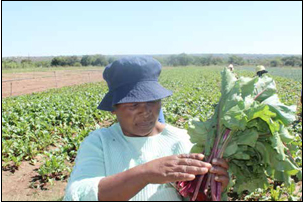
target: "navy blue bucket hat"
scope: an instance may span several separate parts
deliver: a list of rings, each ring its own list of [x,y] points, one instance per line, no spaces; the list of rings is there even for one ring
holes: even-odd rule
[[[114,111],[113,106],[116,104],[125,103],[140,102],[144,102],[158,100],[172,95],[172,92],[168,90],[161,86],[158,82],[158,78],[161,72],[161,64],[156,60],[151,57],[143,56],[139,56],[135,57],[128,57],[122,58],[108,65],[105,69],[103,73],[103,77],[106,81],[109,88],[109,92],[105,96],[99,105],[97,109],[108,111]]]

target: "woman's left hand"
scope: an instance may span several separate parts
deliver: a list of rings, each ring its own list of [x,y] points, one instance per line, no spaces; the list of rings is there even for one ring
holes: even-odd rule
[[[214,174],[215,176],[215,181],[220,182],[222,186],[222,191],[224,191],[227,186],[229,182],[229,175],[227,171],[229,167],[227,162],[224,159],[220,158],[216,158],[212,160],[212,167],[209,171],[209,172]]]

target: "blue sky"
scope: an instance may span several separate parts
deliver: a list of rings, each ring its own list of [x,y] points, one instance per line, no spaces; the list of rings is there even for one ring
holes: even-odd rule
[[[2,56],[47,56],[70,55],[101,54],[107,55],[152,54],[206,53],[251,54],[302,54],[302,2],[282,1],[234,2],[148,2],[21,2],[4,2],[2,4]]]

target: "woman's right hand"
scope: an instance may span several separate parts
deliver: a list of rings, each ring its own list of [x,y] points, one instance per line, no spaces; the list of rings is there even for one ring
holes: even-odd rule
[[[190,181],[195,179],[195,175],[202,175],[207,173],[211,167],[211,164],[202,161],[205,155],[201,154],[192,153],[190,154],[184,154],[168,156],[161,158],[153,160],[142,165],[144,172],[144,177],[147,183],[162,184],[171,182],[182,181]]]

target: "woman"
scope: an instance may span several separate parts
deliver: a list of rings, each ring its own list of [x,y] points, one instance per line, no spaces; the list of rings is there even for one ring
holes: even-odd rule
[[[161,104],[161,99],[170,96],[172,92],[162,87],[157,81],[161,71],[161,66],[159,62],[150,57],[127,57],[116,61],[106,67],[103,75],[109,87],[109,91],[98,106],[100,110],[110,111],[116,115],[118,122],[110,127],[96,130],[86,137],[79,149],[74,167],[66,191],[65,200],[106,201],[182,201],[181,197],[176,190],[170,183],[181,181],[193,180],[196,175],[201,175],[210,172],[216,174],[216,180],[222,183],[224,189],[229,181],[227,170],[228,166],[224,160],[214,160],[212,165],[202,161],[205,155],[199,154],[189,154],[192,145],[185,130],[179,129],[167,124],[162,124],[158,120]]]

